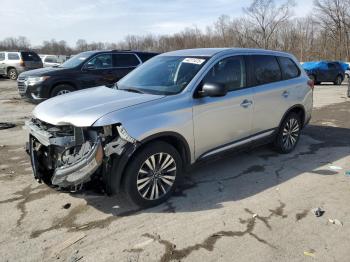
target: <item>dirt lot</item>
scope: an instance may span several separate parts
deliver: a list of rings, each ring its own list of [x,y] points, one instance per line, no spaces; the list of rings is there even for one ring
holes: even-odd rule
[[[226,156],[199,166],[189,173],[182,188],[166,204],[142,211],[133,206],[120,196],[111,198],[94,192],[75,194],[60,193],[36,183],[32,176],[31,168],[23,147],[27,134],[21,129],[25,119],[29,117],[34,106],[19,99],[14,82],[0,78],[0,122],[14,121],[18,127],[0,131],[0,261],[211,261],[349,261],[350,251],[350,177],[344,173],[350,169],[350,100],[345,97],[346,86],[323,85],[315,87],[315,108],[311,124],[306,128],[296,151],[288,155],[278,155],[267,147],[258,148],[254,151]],[[322,207],[326,212],[322,217],[316,218],[311,210],[316,207]],[[337,219],[342,222],[343,226],[330,223],[328,219]]]

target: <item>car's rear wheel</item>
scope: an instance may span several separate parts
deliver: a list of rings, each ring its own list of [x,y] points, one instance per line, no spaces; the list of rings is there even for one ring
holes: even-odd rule
[[[12,80],[16,80],[18,76],[17,70],[14,68],[12,68],[8,70],[8,77]]]
[[[334,83],[334,85],[341,85],[341,84],[343,80],[342,76],[338,75],[335,80]]]
[[[136,153],[134,157],[130,161],[125,171],[124,190],[130,200],[139,206],[144,207],[148,207],[157,205],[165,201],[170,197],[180,180],[182,172],[182,160],[177,150],[169,144],[164,142],[156,142],[148,145],[143,149]]]
[[[65,84],[62,84],[55,86],[51,93],[51,97],[53,97],[69,93],[75,91],[75,90],[71,85]]]
[[[286,117],[283,121],[280,127],[277,135],[274,142],[274,146],[277,151],[284,154],[289,153],[294,150],[298,142],[300,137],[301,125],[301,119],[299,115],[293,112],[289,114]]]

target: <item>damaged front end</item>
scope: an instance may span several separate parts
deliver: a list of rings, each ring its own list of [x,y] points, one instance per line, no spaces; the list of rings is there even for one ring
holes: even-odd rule
[[[70,125],[60,126],[56,126],[43,122],[38,119],[32,119],[26,123],[26,128],[29,132],[29,141],[27,149],[30,156],[35,179],[39,182],[43,182],[50,185],[65,189],[76,189],[95,178],[102,180],[110,172],[111,158],[114,155],[120,156],[127,148],[136,147],[137,141],[128,135],[121,125],[101,127],[75,127]]]

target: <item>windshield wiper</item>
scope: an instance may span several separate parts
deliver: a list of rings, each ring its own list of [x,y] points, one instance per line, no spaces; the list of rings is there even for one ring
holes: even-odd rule
[[[132,88],[122,88],[124,89],[120,89],[118,90],[123,90],[129,92],[139,93],[144,94],[144,92],[138,89]]]

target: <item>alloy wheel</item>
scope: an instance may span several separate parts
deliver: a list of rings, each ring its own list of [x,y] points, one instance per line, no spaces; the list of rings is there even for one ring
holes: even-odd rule
[[[17,79],[17,75],[15,71],[13,70],[12,69],[9,73],[9,76],[11,80],[16,80]]]
[[[57,96],[65,94],[72,92],[68,90],[59,90],[61,91],[57,92]]]
[[[149,200],[155,200],[160,198],[167,194],[173,186],[176,178],[176,163],[174,159],[170,154],[166,153],[157,153],[154,154],[144,161],[139,170],[136,183],[137,183],[137,189],[142,198]]]
[[[298,140],[299,134],[300,129],[298,121],[294,118],[290,118],[292,119],[289,119],[285,126],[283,130],[282,136],[283,146],[288,150],[294,147]]]

